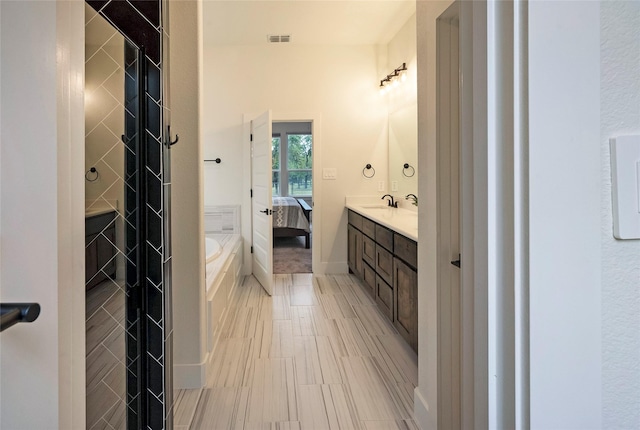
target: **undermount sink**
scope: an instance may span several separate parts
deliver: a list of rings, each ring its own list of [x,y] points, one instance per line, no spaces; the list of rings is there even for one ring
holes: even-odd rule
[[[365,209],[376,209],[383,210],[389,209],[393,208],[387,205],[380,204],[377,204],[373,205],[361,205],[359,206]]]

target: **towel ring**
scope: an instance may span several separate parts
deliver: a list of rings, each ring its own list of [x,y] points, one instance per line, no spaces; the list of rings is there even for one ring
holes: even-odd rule
[[[375,176],[375,170],[372,166],[371,164],[365,164],[367,165],[363,168],[362,173],[365,178],[371,178]],[[370,176],[366,174],[367,169],[368,170],[371,170],[372,172]]]
[[[91,167],[85,174],[85,179],[89,182],[95,182],[99,177],[99,173],[95,167]],[[91,177],[94,176],[93,178]]]
[[[404,163],[402,173],[405,177],[413,177],[415,173],[415,168],[407,163]],[[410,174],[407,173],[410,172]]]

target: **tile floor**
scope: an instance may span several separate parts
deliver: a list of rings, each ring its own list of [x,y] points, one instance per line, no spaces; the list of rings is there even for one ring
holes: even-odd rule
[[[91,430],[98,429],[126,429],[125,404],[125,339],[124,335],[125,297],[123,282],[108,280],[87,291],[86,302],[86,382],[87,397],[86,404],[87,421],[86,428]]]
[[[355,279],[350,275],[316,276],[309,274],[275,275],[275,291],[272,297],[267,296],[253,277],[247,277],[234,293],[234,313],[229,316],[219,345],[209,366],[207,386],[202,390],[175,390],[175,426],[176,430],[197,429],[321,429],[417,429],[413,419],[413,393],[418,376],[416,355],[404,342]]]

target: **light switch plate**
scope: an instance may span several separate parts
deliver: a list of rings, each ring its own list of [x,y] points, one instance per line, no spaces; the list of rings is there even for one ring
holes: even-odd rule
[[[324,180],[335,180],[337,177],[337,169],[335,168],[323,168],[323,174],[322,176]]]
[[[397,181],[393,180],[395,181],[391,181],[391,191],[398,191],[398,181]]]
[[[640,136],[621,136],[610,139],[612,186],[613,225],[614,235],[617,239],[640,239]]]

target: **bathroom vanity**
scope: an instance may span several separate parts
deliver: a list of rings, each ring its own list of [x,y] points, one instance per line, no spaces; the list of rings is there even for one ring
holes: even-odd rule
[[[116,253],[116,236],[115,219],[117,215],[117,211],[111,210],[110,211],[88,214],[85,219],[85,267],[86,269],[85,274],[86,290],[92,288],[107,279],[115,279],[116,275],[116,260],[114,257]]]
[[[417,213],[406,209],[389,208],[379,205],[348,204],[348,261],[349,271],[359,278],[366,291],[374,300],[383,314],[392,322],[401,335],[413,349],[417,352],[417,291],[418,287],[417,276]]]

